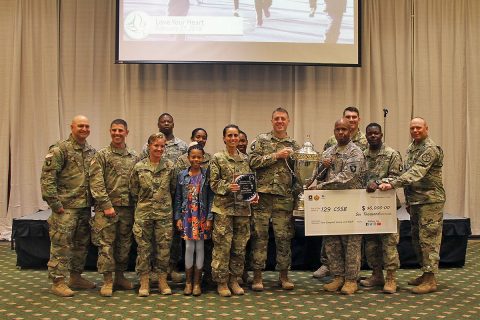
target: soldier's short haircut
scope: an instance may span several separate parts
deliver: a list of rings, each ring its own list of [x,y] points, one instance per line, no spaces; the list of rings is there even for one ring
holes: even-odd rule
[[[416,116],[411,119],[412,120],[417,119],[421,119],[424,123],[425,127],[427,124],[427,123],[425,119],[422,117]]]
[[[127,122],[125,120],[121,119],[116,119],[112,121],[110,127],[111,127],[115,124],[119,125],[123,125],[126,130],[128,127]]]
[[[348,106],[344,109],[343,114],[344,117],[346,115],[344,114],[348,111],[349,112],[353,112],[357,113],[358,117],[360,115],[359,110],[357,107],[353,106]]]
[[[206,136],[206,138],[208,138],[208,134],[206,130],[202,128],[196,128],[192,131],[191,135],[191,139],[193,139],[198,132],[199,131],[204,131]]]
[[[203,145],[201,145],[197,143],[198,144],[194,144],[189,147],[187,151],[187,154],[190,155],[191,151],[194,150],[201,150],[203,155],[204,153],[205,155],[205,152],[202,146]]]
[[[272,117],[273,119],[273,114],[277,112],[283,113],[287,114],[288,119],[289,118],[289,114],[287,110],[285,108],[281,107],[277,107],[272,113]]]
[[[148,145],[151,145],[155,140],[160,139],[165,139],[166,141],[166,138],[164,134],[160,132],[159,132],[152,134],[148,139]]]
[[[241,134],[245,135],[245,137],[248,141],[248,136],[247,135],[244,131],[240,130],[239,129],[239,134]]]
[[[240,132],[240,130],[238,126],[234,124],[228,124],[223,130],[223,137],[227,136],[226,135],[227,130],[231,128],[237,129],[238,132]]]
[[[159,116],[158,120],[159,122],[161,118],[165,116],[169,116],[172,120],[173,122],[173,116],[171,114],[167,113],[163,113]]]
[[[375,127],[379,128],[380,132],[382,132],[382,128],[380,124],[373,122],[369,124],[366,126],[366,130],[367,132],[369,128]]]

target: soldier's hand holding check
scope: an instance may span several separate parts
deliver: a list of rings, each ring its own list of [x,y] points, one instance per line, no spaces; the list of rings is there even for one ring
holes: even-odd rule
[[[379,185],[378,188],[379,189],[382,191],[385,191],[393,189],[393,186],[391,184],[387,183],[383,183]]]

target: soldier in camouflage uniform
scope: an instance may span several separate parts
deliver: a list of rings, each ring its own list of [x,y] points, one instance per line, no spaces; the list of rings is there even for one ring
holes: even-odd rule
[[[365,135],[360,131],[359,127],[360,117],[358,108],[353,106],[349,106],[344,109],[343,113],[343,117],[348,120],[351,132],[351,138],[352,142],[358,146],[362,151],[368,148],[368,144]],[[337,142],[334,135],[327,140],[324,146],[324,150],[328,149],[328,148],[337,144]]]
[[[424,118],[413,118],[410,123],[410,133],[413,140],[407,150],[407,158],[404,165],[404,173],[389,183],[383,183],[378,187],[382,190],[404,187],[407,209],[410,214],[412,237],[413,245],[422,267],[423,275],[409,282],[408,285],[415,285],[411,292],[421,294],[433,292],[437,290],[435,275],[438,271],[440,247],[442,235],[443,217],[443,209],[446,198],[442,180],[443,154],[441,147],[428,137],[428,126]]]
[[[275,236],[277,269],[280,273],[280,283],[283,289],[290,290],[294,288],[294,284],[288,279],[288,270],[291,264],[291,240],[294,235],[293,213],[294,197],[294,186],[293,175],[286,161],[290,161],[290,167],[294,167],[289,156],[295,150],[299,149],[299,145],[287,135],[287,130],[290,119],[287,110],[278,107],[272,114],[271,120],[273,129],[270,133],[261,134],[251,143],[251,151],[249,157],[250,167],[256,171],[257,177],[257,189],[260,198],[258,205],[253,206],[253,223],[254,227],[252,239],[252,267],[254,271],[254,279],[251,288],[256,291],[263,291],[262,273],[267,257],[269,223],[271,218]]]
[[[95,153],[94,149],[88,144],[86,140],[90,133],[89,121],[85,116],[79,115],[73,118],[71,125],[71,134],[67,140],[60,141],[50,147],[42,168],[41,181],[42,198],[47,202],[53,212],[48,220],[51,245],[48,266],[49,277],[54,282],[50,290],[56,295],[66,297],[75,295],[69,287],[84,289],[94,288],[95,284],[81,277],[83,270],[90,240],[90,233],[89,222],[91,215],[92,198],[90,193],[88,171],[90,163]],[[70,272],[70,279],[68,285],[64,282],[68,272]]]
[[[159,116],[157,124],[160,132],[163,133],[166,138],[166,143],[163,157],[171,161],[175,164],[178,158],[182,155],[187,153],[188,147],[187,143],[177,137],[175,137],[173,133],[174,125],[174,118],[168,113],[164,113]],[[173,234],[170,257],[169,274],[174,282],[178,283],[182,282],[183,277],[181,273],[178,272],[178,263],[182,256],[182,240],[180,234],[176,228],[172,229]],[[144,147],[140,157],[142,159],[147,158],[149,155],[148,143]],[[174,227],[173,222],[172,225]]]
[[[351,138],[352,142],[358,146],[362,151],[367,149],[367,141],[365,135],[359,130],[359,126],[360,118],[359,111],[357,107],[349,106],[344,109],[343,113],[343,117],[348,120],[351,132]],[[321,256],[320,258],[321,264],[320,268],[313,273],[313,277],[321,279],[331,274],[328,267],[328,260],[325,253],[324,246],[324,242],[322,242],[321,252]],[[333,134],[327,141],[324,146],[324,151],[331,147],[337,144],[337,140]]]
[[[341,119],[336,121],[334,129],[334,134],[338,143],[324,151],[322,155],[322,163],[327,169],[325,173],[319,177],[317,189],[326,190],[334,190],[359,189],[363,187],[363,183],[365,168],[365,158],[362,150],[351,141],[350,130],[347,119]],[[325,250],[329,264],[330,271],[335,278],[332,282],[324,286],[325,291],[334,292],[340,289],[343,294],[354,294],[357,290],[357,280],[360,269],[361,261],[361,253],[362,235],[335,235],[333,236],[324,236]]]
[[[250,203],[235,199],[235,192],[240,190],[239,185],[234,182],[237,175],[251,173],[247,156],[237,151],[239,128],[235,125],[228,125],[223,129],[223,134],[226,150],[214,154],[210,163],[210,183],[211,189],[215,193],[212,208],[214,215],[213,244],[214,242],[212,265],[213,280],[217,282],[217,290],[220,296],[228,297],[232,294],[243,295],[244,291],[238,283],[237,278],[242,276],[244,268],[246,244],[250,237]]]
[[[179,138],[173,135],[174,124],[174,120],[172,116],[168,113],[164,113],[159,116],[157,126],[158,124],[159,131],[165,135],[167,141],[165,146],[164,157],[175,163],[179,157],[187,152],[188,146],[186,142]],[[146,159],[149,155],[148,143],[144,145],[144,146],[142,151],[140,155],[140,159]]]
[[[162,133],[155,133],[148,138],[149,152],[149,158],[143,159],[135,165],[130,177],[129,187],[133,202],[136,207],[134,217],[133,233],[138,246],[137,251],[136,271],[140,277],[139,297],[149,296],[149,274],[151,270],[151,257],[155,251],[154,271],[158,273],[158,278],[159,291],[165,295],[172,294],[167,282],[167,276],[172,235],[172,223],[173,217],[172,200],[176,186],[176,181],[174,165],[171,161],[162,156],[165,149],[166,139]]]
[[[400,265],[397,247],[399,240],[399,235],[397,231],[396,233],[387,234],[365,235],[365,252],[368,264],[373,270],[372,275],[368,278],[359,282],[365,287],[382,286],[385,293],[395,293],[397,286],[395,277],[395,273],[398,269]],[[381,126],[376,123],[370,123],[366,128],[366,137],[370,147],[364,151],[366,159],[367,167],[366,178],[367,192],[375,192],[378,186],[382,182],[388,182],[399,176],[403,170],[402,160],[399,152],[385,145],[382,141],[383,135]],[[385,283],[382,266],[387,272],[387,277]]]
[[[99,247],[98,253],[97,268],[104,277],[104,284],[99,292],[103,296],[113,296],[113,286],[129,290],[133,289],[133,284],[124,277],[124,273],[127,269],[129,256],[132,240],[132,232],[134,208],[129,193],[128,184],[131,171],[138,160],[135,151],[127,148],[125,141],[129,131],[125,120],[117,119],[111,122],[110,133],[112,140],[110,145],[98,151],[90,164],[90,189],[95,202],[95,217],[91,220],[92,234],[92,242]],[[115,281],[112,277],[112,272],[115,272]]]

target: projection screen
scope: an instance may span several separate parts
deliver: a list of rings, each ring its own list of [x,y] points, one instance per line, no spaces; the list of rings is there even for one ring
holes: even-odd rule
[[[360,0],[121,0],[117,0],[117,28],[116,63],[256,63],[360,66]]]

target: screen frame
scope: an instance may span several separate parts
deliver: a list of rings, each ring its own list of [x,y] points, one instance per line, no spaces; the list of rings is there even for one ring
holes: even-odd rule
[[[320,66],[343,67],[362,67],[362,63],[363,25],[363,0],[355,0],[358,2],[357,27],[358,32],[357,63],[323,63],[301,62],[287,62],[263,61],[259,62],[249,61],[187,61],[165,60],[119,60],[119,52],[120,20],[120,1],[124,0],[116,0],[116,7],[115,46],[115,64],[181,64],[179,65],[188,64],[213,64],[236,65],[269,65],[292,66]]]

